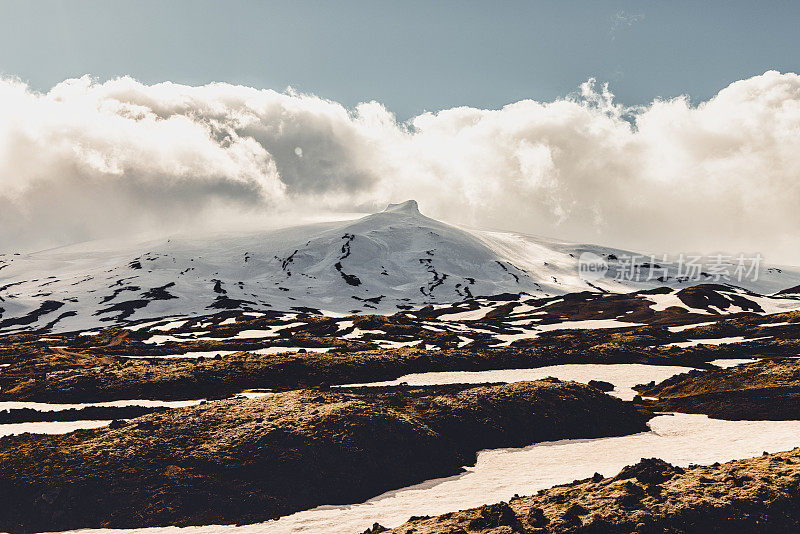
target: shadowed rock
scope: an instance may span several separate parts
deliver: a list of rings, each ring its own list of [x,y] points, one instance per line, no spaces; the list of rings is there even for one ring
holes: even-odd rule
[[[800,494],[797,489],[800,478],[800,450],[796,450],[710,466],[692,467],[684,470],[657,459],[644,459],[636,465],[627,467],[614,478],[594,478],[540,491],[537,495],[512,499],[508,504],[504,503],[445,514],[439,517],[414,519],[388,532],[395,534],[447,534],[464,531],[470,534],[633,534],[751,534],[788,534],[800,531]],[[486,511],[502,507],[505,526],[497,527],[482,523]]]
[[[595,389],[575,383],[542,381],[478,387],[463,385],[408,388],[365,388],[349,390],[304,390],[279,393],[252,400],[226,400],[144,416],[109,427],[56,436],[11,436],[0,439],[0,530],[17,531],[63,530],[82,527],[127,527],[258,522],[322,504],[356,503],[385,491],[437,477],[454,475],[475,461],[478,449],[521,446],[540,441],[622,435],[645,430],[647,416],[630,404],[608,396]],[[486,509],[481,524],[506,524],[511,516],[503,506]]]

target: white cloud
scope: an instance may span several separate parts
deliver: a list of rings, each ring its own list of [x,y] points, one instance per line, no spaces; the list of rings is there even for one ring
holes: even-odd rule
[[[493,111],[462,107],[421,115],[402,125],[380,103],[365,103],[352,110],[317,97],[222,84],[193,87],[165,83],[148,86],[126,77],[98,84],[87,78],[65,81],[43,95],[15,80],[0,79],[0,248],[30,249],[84,239],[214,225],[272,214],[292,214],[329,209],[349,211],[380,208],[387,202],[417,197],[426,213],[457,223],[496,227],[659,252],[701,251],[763,252],[768,259],[800,261],[800,76],[769,72],[730,85],[710,100],[694,106],[684,96],[629,110],[615,103],[609,90],[587,82],[575,96],[551,102],[521,101]]]
[[[635,24],[645,19],[645,15],[640,13],[628,13],[623,10],[618,10],[611,19],[611,28],[609,32],[611,40],[615,40],[616,34],[620,29],[633,26]]]

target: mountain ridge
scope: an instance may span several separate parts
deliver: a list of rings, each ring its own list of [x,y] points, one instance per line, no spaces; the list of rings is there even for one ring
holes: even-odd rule
[[[416,200],[406,200],[359,219],[203,238],[173,238],[113,249],[93,250],[91,243],[23,255],[0,254],[0,332],[27,330],[61,331],[86,329],[172,315],[199,315],[227,309],[256,310],[312,310],[322,313],[391,313],[431,305],[446,305],[488,295],[511,294],[545,297],[583,291],[604,292],[625,292],[662,286],[685,287],[695,284],[669,280],[638,282],[607,278],[584,280],[578,273],[579,256],[586,251],[608,262],[612,269],[627,251],[591,245],[563,243],[514,233],[467,230],[422,215]],[[760,293],[773,292],[800,284],[798,271],[782,271],[752,288]]]

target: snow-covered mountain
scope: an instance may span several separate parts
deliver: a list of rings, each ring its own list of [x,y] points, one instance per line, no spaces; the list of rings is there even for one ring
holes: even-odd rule
[[[254,233],[197,238],[176,238],[119,248],[93,242],[26,255],[0,254],[0,332],[28,329],[66,331],[113,325],[128,321],[177,315],[202,315],[226,309],[317,311],[321,313],[390,313],[432,304],[448,304],[486,295],[526,293],[543,297],[585,290],[619,292],[663,286],[682,287],[710,280],[683,281],[667,266],[661,279],[647,282],[624,281],[608,276],[590,282],[579,277],[578,260],[587,251],[608,262],[612,275],[621,258],[631,256],[631,252],[592,245],[568,244],[520,234],[469,230],[448,225],[420,214],[416,201],[411,200],[357,220],[303,226]],[[763,272],[759,282],[738,284],[763,294],[800,285],[798,270],[773,269]]]

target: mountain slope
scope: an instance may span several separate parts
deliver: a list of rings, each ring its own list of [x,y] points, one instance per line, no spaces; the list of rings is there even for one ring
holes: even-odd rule
[[[579,255],[587,251],[609,260],[613,271],[616,260],[631,252],[589,245],[572,245],[517,234],[468,230],[451,226],[422,215],[413,199],[354,221],[336,222],[252,233],[198,238],[176,238],[117,249],[94,242],[26,255],[0,255],[0,332],[28,329],[63,331],[106,326],[128,321],[176,315],[206,314],[225,309],[264,309],[346,313],[390,313],[432,304],[451,304],[482,295],[527,293],[539,297],[586,290],[622,292],[659,286],[686,287],[669,275],[663,282],[627,283],[606,277],[591,283],[580,279],[577,268]],[[798,272],[781,271],[756,289],[774,292],[800,283]]]

